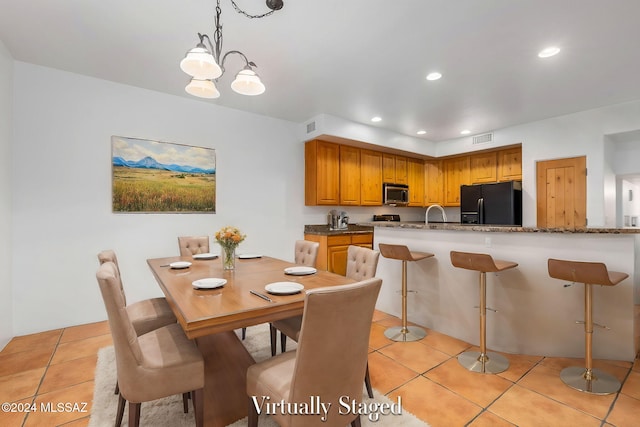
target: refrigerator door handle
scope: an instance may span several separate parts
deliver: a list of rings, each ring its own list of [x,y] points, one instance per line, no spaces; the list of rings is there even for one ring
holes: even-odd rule
[[[478,224],[483,224],[485,223],[484,214],[484,198],[479,198],[478,201]]]

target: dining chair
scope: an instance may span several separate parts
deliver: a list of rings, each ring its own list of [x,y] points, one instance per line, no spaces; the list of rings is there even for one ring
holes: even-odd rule
[[[351,284],[309,290],[305,296],[303,319],[296,351],[287,352],[250,366],[247,371],[248,423],[250,427],[257,427],[261,399],[267,399],[271,402],[309,402],[312,398],[331,405],[326,419],[312,415],[294,415],[281,410],[268,414],[281,426],[293,427],[302,426],[346,426],[349,422],[353,426],[360,426],[359,414],[348,411],[338,411],[340,400],[347,396],[357,402],[362,402],[362,380],[367,364],[369,337],[373,314],[382,279],[373,278]]]
[[[139,301],[131,304],[127,304],[126,295],[123,288],[121,290],[128,315],[136,333],[139,336],[164,326],[177,323],[177,320],[172,310],[164,297],[160,297],[149,299]],[[118,276],[121,277],[121,273],[115,252],[112,250],[103,250],[98,255],[98,259],[101,265],[107,262],[112,262],[115,266]],[[119,385],[116,383],[114,394],[119,394]]]
[[[376,274],[379,257],[379,252],[365,247],[351,245],[348,248],[347,259],[346,277],[359,281],[373,278]],[[270,326],[271,331],[280,330],[281,346],[281,352],[286,352],[286,338],[288,337],[297,342],[302,323],[302,315],[292,317],[272,322]],[[365,382],[369,397],[373,398],[373,393],[370,381],[368,368],[366,369]],[[272,332],[271,339],[271,351],[273,357],[276,353],[275,332]]]
[[[311,267],[315,267],[320,244],[316,242],[304,240],[296,240],[294,248],[294,263],[300,265]],[[270,324],[271,355],[275,357],[276,349],[277,332],[281,327],[288,330],[292,328],[299,332],[301,321],[301,316],[294,316],[294,317],[277,321]],[[286,348],[286,335],[281,332],[281,344],[282,352],[284,352]],[[294,335],[291,339],[296,339]],[[288,326],[290,322],[291,327]]]
[[[203,253],[209,253],[209,236],[179,236],[178,239],[179,248],[180,252],[180,256],[190,256]]]
[[[187,338],[180,325],[176,323],[159,328],[142,335],[138,336],[129,317],[126,307],[122,284],[116,265],[112,262],[104,262],[98,269],[96,276],[106,309],[115,351],[117,375],[120,391],[115,426],[121,425],[126,403],[129,402],[128,425],[135,427],[139,425],[141,403],[155,400],[177,394],[183,394],[185,414],[188,410],[185,397],[190,393],[192,397],[196,423],[198,427],[203,425],[204,360],[195,343]]]

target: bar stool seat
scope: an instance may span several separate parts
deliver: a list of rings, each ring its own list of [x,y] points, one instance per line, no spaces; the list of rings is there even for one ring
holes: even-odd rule
[[[614,286],[627,278],[629,274],[613,271],[608,271],[605,264],[598,262],[586,262],[552,259],[548,259],[548,267],[549,277],[584,284],[585,300],[585,316],[584,324],[585,334],[585,367],[569,367],[562,370],[560,376],[563,382],[573,388],[584,392],[603,395],[615,393],[620,389],[621,384],[619,380],[613,376],[598,369],[593,368],[592,350],[593,322],[592,312],[593,308],[593,285]]]
[[[422,328],[415,326],[407,326],[407,261],[417,261],[428,258],[433,257],[435,254],[423,252],[411,252],[408,247],[404,245],[396,245],[379,243],[379,248],[381,255],[386,258],[400,260],[402,261],[402,326],[388,328],[384,333],[386,337],[394,341],[416,341],[426,337],[426,331]]]
[[[464,352],[457,357],[460,364],[469,370],[475,372],[496,374],[505,371],[509,366],[509,361],[503,356],[499,354],[491,352],[487,352],[486,345],[486,272],[499,272],[519,266],[515,262],[493,259],[489,254],[474,253],[451,251],[450,254],[452,264],[456,267],[479,272],[480,294],[480,352],[474,351],[468,351]]]

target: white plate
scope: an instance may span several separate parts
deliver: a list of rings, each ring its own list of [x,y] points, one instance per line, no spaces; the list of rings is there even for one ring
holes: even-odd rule
[[[217,254],[209,253],[203,253],[199,254],[195,254],[191,257],[194,259],[201,260],[208,260],[217,258],[218,256]]]
[[[295,266],[297,267],[293,267],[285,268],[284,270],[285,274],[292,275],[308,275],[316,273],[317,271],[315,268],[306,266]]]
[[[218,288],[223,286],[227,283],[227,279],[217,278],[203,278],[205,279],[200,279],[192,282],[192,286],[196,289],[213,289]]]
[[[261,258],[262,256],[263,255],[255,254],[239,254],[238,257],[240,259],[248,259]]]
[[[265,290],[269,293],[277,295],[290,295],[300,293],[304,289],[303,285],[293,282],[275,282],[266,285]]]
[[[190,262],[183,261],[179,261],[177,262],[173,262],[169,264],[169,267],[173,269],[182,269],[190,267],[193,264]]]

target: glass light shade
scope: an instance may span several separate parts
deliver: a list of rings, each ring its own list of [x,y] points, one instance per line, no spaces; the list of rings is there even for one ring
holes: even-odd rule
[[[238,73],[235,79],[231,84],[231,89],[240,94],[252,96],[262,94],[266,90],[265,85],[261,81],[258,75],[250,68],[245,68]]]
[[[215,85],[213,81],[209,80],[203,80],[192,78],[189,84],[185,87],[185,91],[191,95],[198,97],[205,98],[213,99],[218,98],[220,94]]]
[[[216,62],[212,54],[205,48],[199,45],[189,51],[180,63],[180,68],[186,73],[191,76],[201,80],[218,78],[222,75],[222,71],[220,67]]]

